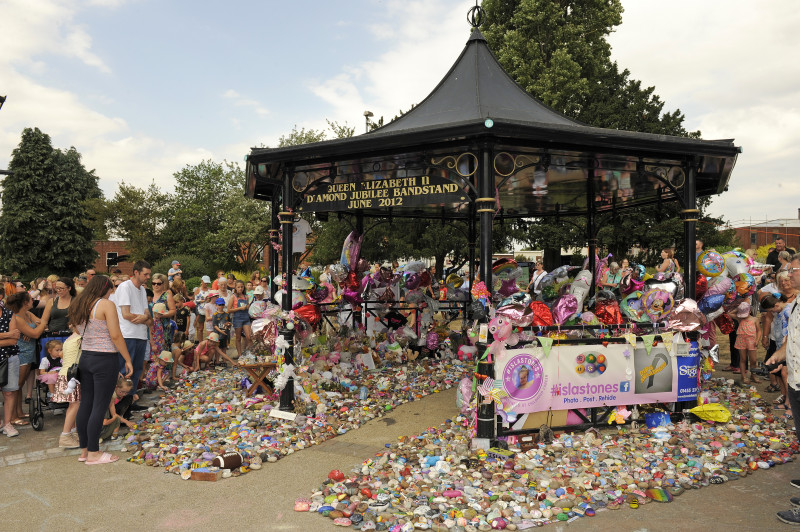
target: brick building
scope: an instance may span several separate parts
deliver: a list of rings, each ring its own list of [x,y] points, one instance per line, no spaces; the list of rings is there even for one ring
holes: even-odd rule
[[[123,261],[110,268],[107,265],[107,259],[128,256],[130,252],[127,246],[127,241],[117,240],[96,240],[94,243],[94,248],[98,255],[93,266],[97,273],[108,273],[112,270],[117,268],[121,270],[123,274],[132,275],[133,262]]]
[[[769,244],[773,244],[776,238],[783,238],[786,242],[787,247],[796,250],[800,249],[800,209],[798,209],[798,218],[773,219],[768,221],[740,226],[735,228],[737,238],[740,244],[743,249],[756,248]]]

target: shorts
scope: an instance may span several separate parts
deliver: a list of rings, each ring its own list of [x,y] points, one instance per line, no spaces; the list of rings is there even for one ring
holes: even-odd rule
[[[226,334],[220,334],[219,347],[223,352],[225,352],[227,348],[229,339],[227,332]]]
[[[3,392],[16,392],[19,388],[20,361],[18,355],[14,355],[8,358],[8,378],[6,386],[1,387]]]
[[[744,350],[750,350],[755,351],[757,348],[757,343],[755,337],[746,336],[739,334],[736,339],[734,346],[735,349]]]
[[[245,325],[249,325],[251,322],[249,315],[248,316],[245,312],[244,316],[239,316],[237,311],[234,315],[232,321],[233,325],[231,326],[235,329],[241,328]]]
[[[36,355],[35,342],[18,342],[19,353],[18,354],[20,366],[28,365],[34,363]]]

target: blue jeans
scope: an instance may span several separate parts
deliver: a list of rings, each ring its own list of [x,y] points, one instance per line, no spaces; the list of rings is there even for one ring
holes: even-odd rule
[[[138,385],[143,369],[147,340],[143,339],[129,338],[125,338],[125,343],[132,363],[133,371],[131,378],[134,387],[132,393],[138,389]],[[125,375],[125,362],[120,353],[119,357],[120,363],[120,372]]]

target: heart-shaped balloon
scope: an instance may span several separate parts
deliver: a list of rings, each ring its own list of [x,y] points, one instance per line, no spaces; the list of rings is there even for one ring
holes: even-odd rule
[[[697,271],[696,276],[696,281],[695,288],[696,292],[695,295],[697,299],[701,299],[705,294],[708,288],[708,281],[705,275]]]
[[[553,325],[553,317],[550,308],[544,303],[540,301],[531,301],[528,306],[533,312],[533,316],[532,325],[537,326],[549,326]]]
[[[566,294],[559,297],[556,301],[552,312],[555,323],[559,325],[563,324],[568,319],[577,312],[577,298],[571,294]]]
[[[710,294],[706,291],[706,295],[697,303],[698,308],[703,314],[707,315],[721,307],[725,300],[725,294]]]

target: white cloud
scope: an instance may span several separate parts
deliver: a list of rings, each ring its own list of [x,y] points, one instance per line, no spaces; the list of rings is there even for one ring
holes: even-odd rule
[[[387,43],[388,50],[374,60],[343,66],[340,73],[325,80],[309,80],[308,86],[315,95],[333,107],[333,119],[343,122],[362,115],[365,110],[371,110],[376,118],[384,116],[386,123],[401,111],[406,111],[426,97],[431,92],[453,64],[469,38],[469,27],[466,21],[466,13],[475,2],[465,0],[455,5],[444,0],[409,1],[392,0],[385,3],[385,20],[374,21],[368,28],[371,33]],[[362,132],[361,125],[357,125],[357,132]]]
[[[626,1],[622,25],[611,38],[614,58],[646,86],[655,86],[668,111],[680,108],[686,115],[685,126],[690,130],[700,129],[705,139],[733,138],[743,149],[733,173],[729,191],[715,199],[710,212],[730,220],[795,217],[800,201],[793,168],[800,155],[796,139],[800,138],[800,68],[794,58],[800,48],[796,29],[800,23],[800,13],[793,2],[786,0],[772,2],[769,7],[745,0],[674,0],[668,7],[654,0]]]
[[[232,100],[234,105],[238,107],[247,107],[252,108],[253,111],[260,116],[265,116],[269,114],[269,110],[265,107],[259,101],[241,96],[239,93],[232,89],[228,89],[223,95],[223,98]]]

